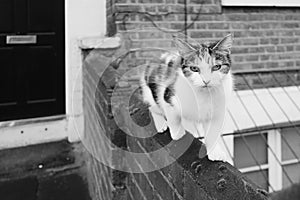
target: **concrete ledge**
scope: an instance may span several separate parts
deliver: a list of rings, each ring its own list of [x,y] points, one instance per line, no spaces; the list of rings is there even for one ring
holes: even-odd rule
[[[116,36],[117,37],[104,37],[106,38],[100,37],[87,37],[79,39],[78,44],[81,49],[112,49],[119,48],[121,45],[121,38]]]

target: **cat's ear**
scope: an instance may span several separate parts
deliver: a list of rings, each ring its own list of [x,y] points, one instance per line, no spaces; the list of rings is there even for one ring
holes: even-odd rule
[[[187,42],[186,42],[183,40],[175,36],[173,36],[173,39],[175,46],[177,49],[180,55],[186,55],[192,52],[196,51],[197,50],[193,47]]]
[[[210,50],[215,50],[224,51],[228,53],[230,53],[230,50],[232,46],[233,42],[233,38],[232,34],[230,34],[226,36],[222,39],[215,43],[210,47],[212,49]]]

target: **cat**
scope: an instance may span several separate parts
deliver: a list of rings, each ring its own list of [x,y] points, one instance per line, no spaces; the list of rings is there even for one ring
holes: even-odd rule
[[[203,138],[207,149],[208,158],[211,160],[225,160],[224,155],[220,155],[220,144],[217,145],[221,131],[218,127],[222,126],[225,111],[228,100],[233,89],[233,79],[230,71],[231,67],[230,51],[233,43],[233,36],[230,34],[220,40],[212,43],[204,44],[192,44],[177,37],[172,38],[176,49],[174,53],[169,52],[162,55],[163,64],[153,66],[147,65],[143,71],[140,81],[143,95],[143,100],[148,104],[156,128],[158,132],[164,132],[168,126],[172,140],[177,140],[183,137],[188,130],[195,138]]]

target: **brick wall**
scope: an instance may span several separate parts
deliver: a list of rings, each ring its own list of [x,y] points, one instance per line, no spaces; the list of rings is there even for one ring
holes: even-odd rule
[[[201,41],[214,40],[222,37],[229,33],[234,33],[234,46],[232,50],[233,66],[233,70],[237,70],[267,68],[279,68],[300,67],[300,8],[247,7],[223,7],[220,0],[187,0],[187,5],[186,7],[183,0],[107,0],[109,22],[108,27],[115,27],[107,29],[110,35],[116,32],[126,32],[132,43],[132,48],[141,47],[170,47],[171,43],[170,38],[171,34],[159,30],[155,27],[179,30],[185,29],[185,20],[188,27],[187,32],[183,31],[180,33],[187,33],[189,37]],[[151,53],[139,53],[136,57],[140,59],[151,56]]]

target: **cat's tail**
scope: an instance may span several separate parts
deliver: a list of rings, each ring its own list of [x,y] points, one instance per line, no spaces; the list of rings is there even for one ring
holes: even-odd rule
[[[180,67],[181,63],[181,57],[178,52],[165,52],[167,53],[163,53],[160,58],[161,62],[165,64],[170,67],[174,67],[175,68]]]
[[[154,101],[152,92],[150,88],[149,87],[149,74],[151,70],[151,66],[150,65],[146,65],[141,72],[140,77],[140,86],[142,90],[142,93],[143,101],[151,106],[157,105],[156,104],[156,102]]]

